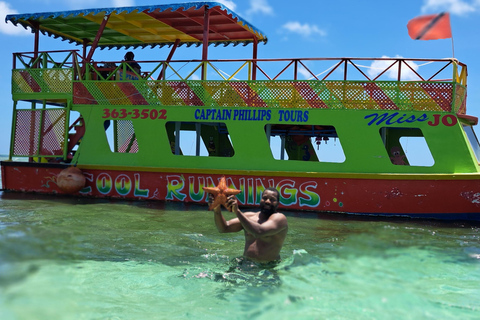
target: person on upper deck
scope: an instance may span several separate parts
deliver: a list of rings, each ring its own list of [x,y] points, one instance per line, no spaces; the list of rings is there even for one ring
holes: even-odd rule
[[[126,53],[124,57],[124,61],[138,74],[140,75],[141,69],[140,65],[134,60],[134,53],[130,51]]]
[[[260,211],[256,212],[243,212],[239,210],[236,197],[232,195],[227,198],[227,208],[232,212],[236,214],[236,218],[226,221],[222,214],[220,205],[214,208],[214,218],[216,226],[219,232],[224,233],[236,232],[244,230],[245,238],[245,246],[243,256],[247,259],[257,262],[262,263],[274,262],[280,260],[280,252],[287,234],[288,228],[287,220],[284,214],[277,212],[280,198],[279,192],[274,188],[268,188],[264,190],[260,203]],[[208,198],[209,206],[213,203],[214,199],[213,195],[209,193]]]

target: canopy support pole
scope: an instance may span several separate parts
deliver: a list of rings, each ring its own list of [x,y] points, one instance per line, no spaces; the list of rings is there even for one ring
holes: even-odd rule
[[[84,44],[84,50],[83,57],[82,74],[82,78],[84,77],[86,69],[86,64],[90,62],[95,51],[99,41],[102,35],[110,16],[111,15],[106,15],[103,20],[98,30],[94,40],[92,43],[90,50],[87,56],[85,57],[87,43],[85,41]]]
[[[258,47],[258,42],[257,37],[254,36],[253,47],[253,65],[252,76],[252,80],[256,80],[257,63]]]
[[[87,57],[86,56],[86,61],[89,62],[90,62],[92,57],[105,28],[110,16],[111,15],[106,15],[103,20],[101,24],[94,40],[91,47]]]
[[[84,65],[85,63],[85,58],[87,54],[87,49],[88,43],[89,43],[87,39],[84,39],[83,44],[82,60],[84,60]]]
[[[209,23],[209,10],[208,6],[205,6],[204,19],[203,41],[202,54],[202,63],[203,61],[202,68],[202,80],[206,80],[206,70],[207,72],[206,65],[206,60],[208,60],[208,54],[209,34],[209,28],[210,30]]]
[[[176,39],[170,52],[167,58],[166,63],[169,63],[171,60],[180,42],[180,39]],[[166,65],[165,63],[157,79],[158,80],[162,80],[162,78],[164,78],[165,71],[166,69]]]
[[[39,52],[39,23],[34,21],[33,20],[32,24],[34,31],[34,61],[38,58]],[[30,66],[35,68],[39,65],[37,64]]]
[[[35,34],[34,49],[35,59],[38,55],[39,49],[39,27],[38,23],[35,23]]]

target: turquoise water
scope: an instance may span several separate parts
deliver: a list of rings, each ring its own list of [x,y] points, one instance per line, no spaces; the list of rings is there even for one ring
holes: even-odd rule
[[[347,216],[304,214],[288,211],[289,233],[282,251],[283,262],[272,269],[239,265],[234,260],[242,254],[243,234],[219,234],[214,226],[213,214],[204,207],[171,203],[159,204],[148,202],[120,202],[2,193],[0,200],[0,319],[313,319],[480,319],[480,257],[479,226],[462,223],[443,223],[434,221],[363,219]]]

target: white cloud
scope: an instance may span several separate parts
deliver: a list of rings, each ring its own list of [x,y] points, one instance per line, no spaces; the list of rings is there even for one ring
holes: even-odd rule
[[[267,0],[250,0],[250,7],[247,11],[247,15],[252,15],[258,13],[264,14],[267,15],[273,15],[273,8],[268,4]]]
[[[230,9],[234,11],[236,9],[236,5],[233,1],[229,0],[218,0],[214,1],[220,3],[224,5]]]
[[[327,35],[326,31],[325,31],[321,29],[317,26],[306,23],[302,25],[301,23],[294,21],[296,22],[288,22],[281,27],[293,33],[297,33],[303,36],[308,37],[314,35],[318,35],[323,37]]]
[[[396,61],[394,60],[376,60],[368,67],[367,74],[371,80],[374,78],[386,69]],[[401,72],[401,80],[405,81],[414,80],[420,80],[418,76],[410,69],[404,65],[402,65]],[[394,66],[389,69],[384,75],[391,79],[396,80],[398,79],[398,62]],[[419,65],[411,61],[407,61],[408,65],[417,72]],[[387,56],[382,56],[382,58],[390,58]],[[401,58],[403,57],[397,56],[395,58]]]
[[[425,0],[421,10],[424,13],[436,13],[444,11],[447,11],[455,15],[463,15],[471,12],[475,12],[478,8],[480,4],[480,1],[476,0],[472,3],[468,3],[462,0]]]
[[[0,33],[10,35],[29,35],[31,34],[31,30],[27,30],[21,26],[14,26],[11,22],[5,23],[5,21],[6,15],[11,14],[16,14],[19,12],[11,8],[9,4],[3,1],[0,1]]]
[[[194,74],[188,79],[191,80],[201,80],[201,77],[196,74]]]
[[[313,78],[312,74],[306,69],[302,66],[298,69],[298,72],[305,78],[303,79],[308,79],[308,80],[312,78]]]

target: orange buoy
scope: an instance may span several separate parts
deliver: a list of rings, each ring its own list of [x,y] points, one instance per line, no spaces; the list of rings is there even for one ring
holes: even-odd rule
[[[75,167],[70,167],[61,171],[57,176],[57,185],[63,192],[68,193],[75,193],[79,191],[85,187],[86,180],[81,170]]]

